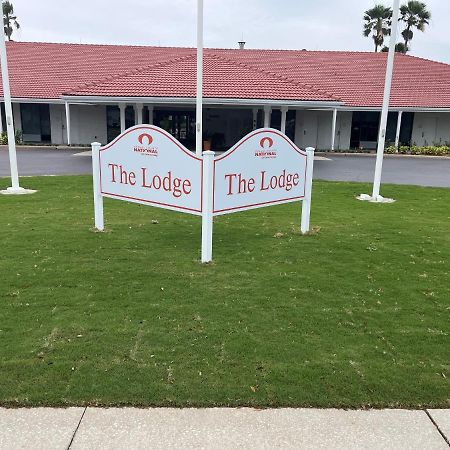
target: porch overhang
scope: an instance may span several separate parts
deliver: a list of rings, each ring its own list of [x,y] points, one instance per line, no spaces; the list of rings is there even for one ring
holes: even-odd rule
[[[260,107],[265,105],[277,108],[286,107],[290,108],[311,109],[330,109],[342,107],[344,103],[336,101],[307,101],[285,100],[259,99],[221,98],[203,98],[203,104],[207,106],[213,106]],[[131,104],[140,103],[164,106],[165,105],[190,105],[195,106],[196,99],[192,97],[115,97],[93,96],[68,96],[61,96],[63,102],[68,102],[71,104],[85,103],[92,104],[111,104],[124,103]]]

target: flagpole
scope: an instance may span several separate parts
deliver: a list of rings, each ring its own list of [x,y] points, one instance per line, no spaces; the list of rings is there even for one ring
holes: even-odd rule
[[[387,62],[384,91],[383,103],[378,136],[377,153],[373,189],[372,196],[363,194],[357,198],[361,200],[368,200],[374,202],[386,202],[390,203],[395,200],[383,198],[380,194],[380,190],[386,135],[386,131],[389,105],[393,73],[395,49],[397,35],[397,31],[399,15],[399,4],[400,0],[394,0],[392,21],[390,41]]]
[[[0,43],[0,60],[2,79],[6,121],[8,142],[9,156],[11,179],[11,187],[9,187],[5,190],[0,191],[3,194],[22,194],[33,193],[34,191],[21,188],[19,184],[19,179],[17,165],[17,160],[13,119],[11,99],[8,70],[5,37],[3,28],[0,33],[1,34]]]
[[[203,131],[202,133],[203,95],[203,0],[197,0],[197,75],[196,98],[196,156],[202,156],[202,139]]]

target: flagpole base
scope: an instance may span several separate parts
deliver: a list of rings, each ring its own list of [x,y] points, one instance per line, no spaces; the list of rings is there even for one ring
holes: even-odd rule
[[[371,196],[367,194],[362,194],[356,197],[356,198],[361,201],[368,201],[374,203],[394,203],[396,200],[389,198],[385,198],[380,195],[376,197]]]
[[[15,188],[11,187],[9,187],[5,190],[0,190],[0,194],[5,195],[21,195],[32,194],[38,192],[35,190],[27,189],[20,187]]]

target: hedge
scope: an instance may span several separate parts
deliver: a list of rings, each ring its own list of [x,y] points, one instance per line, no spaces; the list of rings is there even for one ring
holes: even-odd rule
[[[401,146],[397,149],[398,148],[394,146],[390,146],[385,149],[385,153],[393,154],[397,153],[402,154],[421,155],[444,156],[450,156],[450,146],[425,146],[421,147],[417,146]]]

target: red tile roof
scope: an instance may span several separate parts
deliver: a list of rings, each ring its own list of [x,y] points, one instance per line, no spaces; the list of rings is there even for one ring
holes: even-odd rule
[[[9,42],[7,46],[12,98],[58,99],[63,95],[86,96],[142,97],[195,97],[195,49],[127,46]],[[280,50],[249,50],[205,49],[205,59],[204,96],[211,98],[231,98],[272,100],[323,101],[341,101],[347,106],[380,107],[382,103],[386,58],[384,53],[302,51]],[[395,67],[391,100],[391,107],[450,108],[450,65],[414,57],[396,54]]]
[[[322,101],[339,101],[329,94],[305,85],[299,81],[292,81],[276,74],[269,73],[263,70],[235,62],[222,56],[218,56],[207,51],[204,57],[204,70],[203,93],[205,98],[268,99]],[[146,68],[116,76],[82,86],[68,92],[68,95],[132,97],[180,97],[184,98],[195,97],[196,93],[196,54],[167,61],[166,63],[152,65]]]

